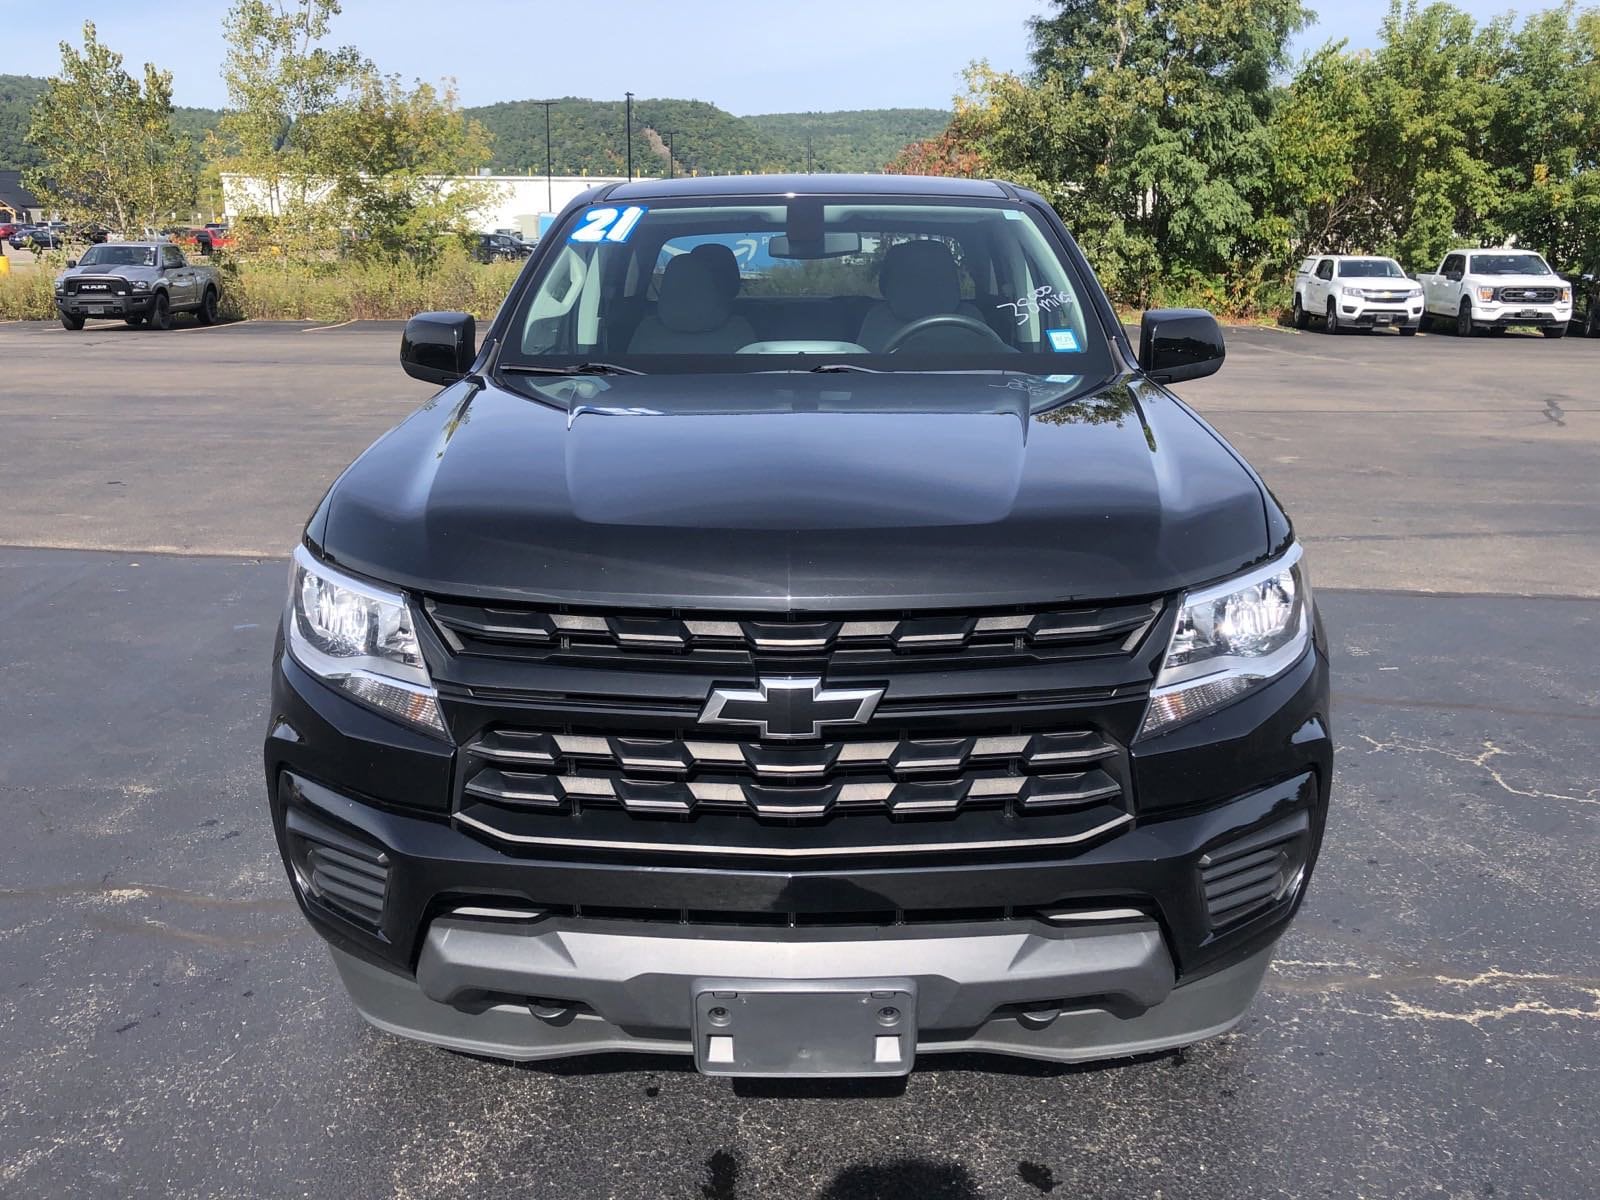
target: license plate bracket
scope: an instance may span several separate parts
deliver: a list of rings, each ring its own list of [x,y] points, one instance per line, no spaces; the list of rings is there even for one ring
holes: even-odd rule
[[[914,1065],[916,1041],[916,987],[911,979],[815,981],[698,980],[695,984],[693,1033],[697,1068],[705,1074],[753,1077],[843,1077],[907,1075]]]

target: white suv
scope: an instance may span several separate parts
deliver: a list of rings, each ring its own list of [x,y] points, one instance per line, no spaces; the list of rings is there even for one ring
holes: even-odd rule
[[[1325,331],[1331,334],[1354,328],[1396,327],[1403,335],[1415,335],[1422,319],[1424,302],[1422,286],[1407,276],[1397,262],[1386,257],[1322,255],[1303,259],[1294,281],[1293,315],[1295,328],[1305,329],[1312,317],[1321,317]]]

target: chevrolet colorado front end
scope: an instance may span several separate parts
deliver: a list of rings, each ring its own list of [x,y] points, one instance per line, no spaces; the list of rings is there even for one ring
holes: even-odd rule
[[[1320,846],[1332,776],[1326,644],[1291,524],[1243,459],[1163,384],[1214,372],[1224,351],[1214,320],[1190,310],[1147,313],[1137,355],[1072,238],[1042,198],[999,182],[809,176],[637,182],[594,189],[561,214],[480,342],[466,314],[427,314],[408,323],[401,356],[408,373],[446,386],[346,470],[313,513],[294,557],[264,754],[272,817],[295,892],[364,1017],[382,1029],[470,1052],[521,1060],[622,1049],[682,1053],[717,1075],[897,1075],[925,1054],[977,1049],[1061,1061],[1119,1056],[1186,1044],[1231,1028],[1243,1015],[1302,896]]]

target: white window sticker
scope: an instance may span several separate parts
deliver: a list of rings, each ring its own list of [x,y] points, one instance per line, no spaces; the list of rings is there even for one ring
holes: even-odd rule
[[[1072,353],[1082,351],[1074,329],[1050,329],[1044,331],[1052,350],[1059,353]]]
[[[569,242],[590,244],[604,242],[625,243],[648,210],[641,206],[631,206],[624,208],[603,206],[587,209],[580,218],[580,225],[569,235]]]

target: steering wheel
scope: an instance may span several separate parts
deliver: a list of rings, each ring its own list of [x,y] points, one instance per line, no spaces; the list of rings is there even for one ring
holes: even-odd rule
[[[914,336],[930,328],[947,325],[958,327],[983,334],[1003,349],[1010,350],[1010,346],[984,322],[977,318],[959,313],[935,314],[915,320],[904,326],[888,339],[879,353],[896,353],[904,343]]]

